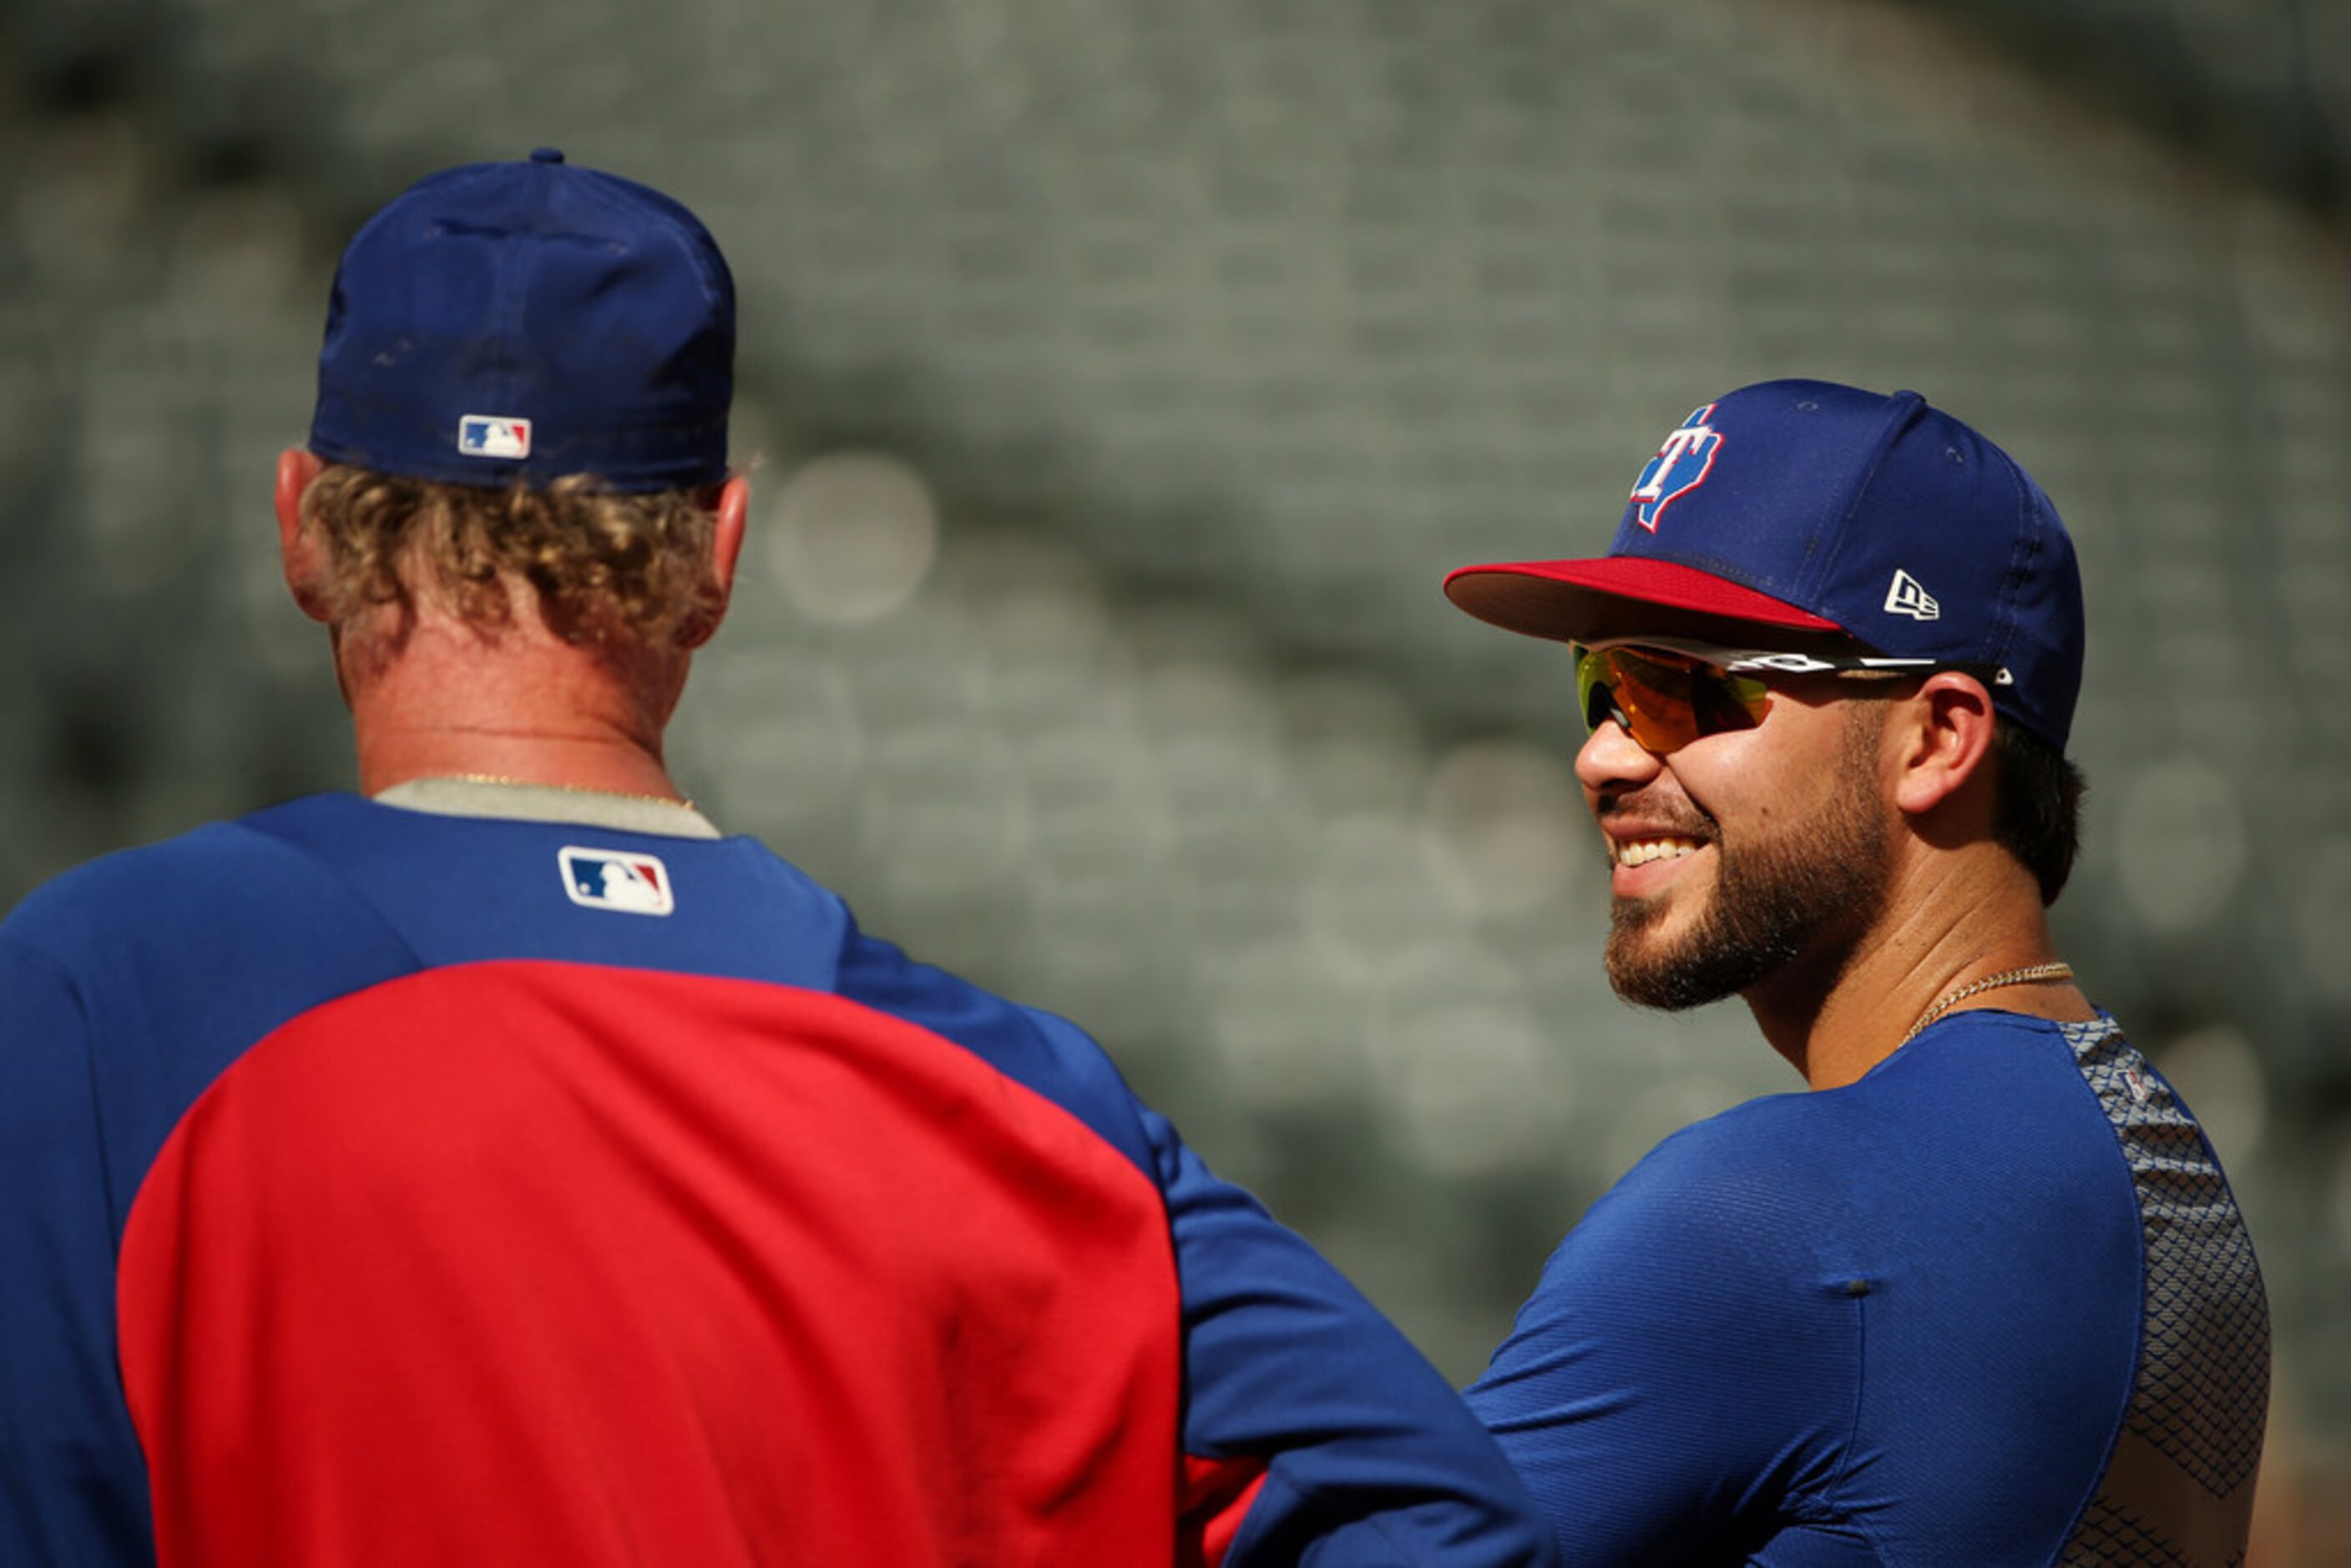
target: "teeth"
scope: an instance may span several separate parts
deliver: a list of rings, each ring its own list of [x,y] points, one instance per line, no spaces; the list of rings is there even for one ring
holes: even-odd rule
[[[1617,863],[1629,867],[1641,865],[1656,859],[1677,858],[1695,852],[1700,847],[1694,840],[1669,838],[1619,841],[1613,846]]]

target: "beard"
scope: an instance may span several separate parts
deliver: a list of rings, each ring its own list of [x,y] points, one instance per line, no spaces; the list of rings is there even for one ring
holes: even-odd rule
[[[1885,822],[1872,788],[1873,731],[1851,732],[1819,810],[1770,840],[1735,846],[1713,831],[1689,834],[1716,847],[1717,874],[1710,899],[1684,933],[1669,941],[1659,929],[1667,915],[1667,899],[1617,899],[1614,904],[1604,962],[1614,989],[1628,1003],[1667,1010],[1684,1010],[1740,993],[1799,958],[1827,962],[1831,974],[1841,971],[1859,937],[1883,911],[1891,874]]]

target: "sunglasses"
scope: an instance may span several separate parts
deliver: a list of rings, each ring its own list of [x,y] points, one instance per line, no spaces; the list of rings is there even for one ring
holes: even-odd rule
[[[1657,755],[1668,754],[1703,737],[1756,727],[1770,710],[1772,695],[1766,678],[1819,674],[1889,677],[1925,674],[1939,669],[1960,669],[2001,686],[2011,683],[2010,672],[1975,665],[1858,654],[1823,657],[1802,653],[1738,651],[1695,644],[1686,649],[1653,643],[1590,646],[1573,643],[1579,707],[1588,727],[1595,731],[1605,722],[1615,721],[1643,748]]]

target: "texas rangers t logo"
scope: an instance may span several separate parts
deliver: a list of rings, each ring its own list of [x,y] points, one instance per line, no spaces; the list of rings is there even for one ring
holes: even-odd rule
[[[1643,470],[1628,498],[1637,504],[1636,519],[1643,528],[1655,534],[1665,507],[1705,480],[1722,443],[1722,436],[1707,423],[1716,405],[1710,402],[1694,411],[1667,439],[1655,458]]]

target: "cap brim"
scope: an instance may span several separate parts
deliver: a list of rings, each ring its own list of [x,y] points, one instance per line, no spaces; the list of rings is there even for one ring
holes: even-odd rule
[[[1447,576],[1444,591],[1456,605],[1473,616],[1512,632],[1561,641],[1589,641],[1604,637],[1677,633],[1732,622],[1792,632],[1847,635],[1837,623],[1722,578],[1677,563],[1635,557],[1610,557],[1587,559],[1501,563],[1461,568]]]

